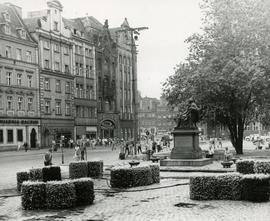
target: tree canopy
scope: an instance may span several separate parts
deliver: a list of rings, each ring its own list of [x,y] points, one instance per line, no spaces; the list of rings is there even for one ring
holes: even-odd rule
[[[201,5],[204,15],[201,34],[196,33],[189,37],[186,41],[189,45],[189,54],[185,62],[183,62],[176,66],[174,74],[169,77],[163,86],[163,93],[170,105],[182,107],[192,96],[201,107],[203,119],[207,119],[214,114],[217,122],[225,126],[229,129],[231,137],[231,141],[238,154],[243,154],[243,134],[245,125],[256,118],[261,117],[260,119],[267,123],[269,119],[270,93],[270,1],[262,0],[204,0]]]

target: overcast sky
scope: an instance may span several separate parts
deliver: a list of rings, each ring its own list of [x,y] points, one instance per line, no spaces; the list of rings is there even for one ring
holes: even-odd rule
[[[121,0],[60,0],[63,6],[63,16],[67,18],[71,18],[83,16],[87,14],[96,17],[102,24],[107,18],[109,21],[109,27],[116,27],[121,25],[126,16],[131,27],[137,27],[146,26],[150,29],[141,32],[138,43],[138,88],[141,92],[143,96],[154,97],[159,98],[161,94],[161,85],[169,75],[171,75],[176,64],[185,59],[188,53],[187,46],[183,41],[194,32],[199,32],[201,25],[201,13],[199,7],[200,0]],[[0,3],[6,2],[10,2],[23,8],[23,15],[25,16],[28,11],[46,9],[46,0],[0,0]]]

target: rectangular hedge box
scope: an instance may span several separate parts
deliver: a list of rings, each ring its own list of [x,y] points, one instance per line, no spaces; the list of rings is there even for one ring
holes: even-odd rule
[[[126,166],[116,167],[111,170],[111,178],[110,182],[112,187],[115,188],[127,188],[132,187],[149,185],[155,183],[159,183],[160,181],[160,171],[159,166],[160,165],[156,164],[148,165],[142,165],[134,167]]]
[[[242,179],[242,199],[245,200],[255,202],[260,202],[269,201],[269,183],[270,177],[269,175],[257,174],[253,174],[249,175],[244,175]]]
[[[57,181],[61,180],[61,171],[60,166],[45,166],[47,167],[43,167],[42,170],[43,181],[45,182],[50,181]]]
[[[29,170],[29,179],[32,181],[43,181],[43,177],[42,168],[33,168]]]
[[[75,206],[76,204],[76,193],[75,186],[72,182],[68,181],[51,181],[46,183],[46,196],[47,208],[52,209],[62,209],[71,208]]]
[[[74,184],[76,193],[76,205],[79,206],[85,205],[89,205],[93,203],[95,197],[94,192],[94,186],[93,182],[91,178],[82,178],[80,179],[75,179],[71,181]]]
[[[88,205],[92,204],[95,197],[94,194],[94,187],[92,179],[88,178],[82,178],[66,181],[51,181],[46,183],[44,182],[37,182],[29,181],[23,182],[22,187],[22,197],[21,197],[23,209],[29,210],[42,209],[62,209],[71,208],[77,206]]]
[[[21,186],[24,181],[28,181],[29,179],[29,172],[27,171],[20,171],[19,173],[18,171],[16,175],[17,179],[17,190],[20,191],[21,191]]]
[[[190,199],[197,200],[238,200],[261,201],[269,201],[269,184],[270,176],[260,174],[242,175],[238,173],[232,173],[230,174],[221,175],[213,176],[199,176],[190,178]]]
[[[254,163],[255,163],[253,159],[249,159],[245,160],[240,160],[236,162],[236,171],[243,174],[253,174],[254,172]]]
[[[103,161],[101,160],[99,161],[87,161],[88,173],[88,177],[96,178],[102,176],[103,170]]]
[[[42,209],[46,207],[46,184],[43,182],[31,182],[27,181],[22,183],[22,195],[21,200],[23,209],[29,210],[38,209]]]
[[[69,177],[72,179],[80,178],[85,177],[89,176],[88,175],[88,166],[87,162],[83,161],[79,162],[71,162],[69,165]]]

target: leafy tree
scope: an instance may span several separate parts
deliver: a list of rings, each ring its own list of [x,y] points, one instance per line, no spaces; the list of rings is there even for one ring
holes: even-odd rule
[[[217,122],[227,127],[230,133],[231,141],[238,155],[243,153],[243,134],[245,126],[256,117],[266,122],[270,115],[267,107],[270,106],[270,34],[270,1],[260,0],[204,0],[201,6],[204,14],[202,33],[198,34],[194,34],[185,41],[190,44],[189,53],[186,62],[182,63],[175,68],[175,73],[166,80],[163,89],[163,93],[170,105],[182,107],[192,96],[201,107],[202,111],[202,119],[208,119],[214,115]]]

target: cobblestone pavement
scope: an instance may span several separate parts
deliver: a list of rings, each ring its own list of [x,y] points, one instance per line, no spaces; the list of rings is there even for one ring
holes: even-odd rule
[[[144,187],[140,187],[129,189],[130,192],[121,192],[113,193],[109,191],[96,190],[96,197],[93,205],[69,210],[53,211],[25,211],[21,209],[20,201],[20,197],[0,198],[0,220],[22,220],[26,221],[41,220],[89,220],[95,221],[99,220],[126,221],[158,221],[156,220],[176,221],[246,221],[252,220],[261,221],[269,220],[270,214],[270,202],[264,203],[255,203],[240,201],[195,201],[189,199],[189,185],[179,185],[189,182],[186,180],[162,179],[160,184],[156,184]],[[95,188],[102,189],[109,189],[105,180],[94,180]],[[152,188],[164,187],[159,189]]]

